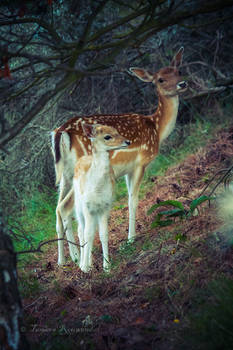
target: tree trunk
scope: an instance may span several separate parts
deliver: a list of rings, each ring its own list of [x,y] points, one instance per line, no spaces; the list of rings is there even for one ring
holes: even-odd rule
[[[1,211],[0,212],[0,350],[25,350],[29,349],[29,345],[23,332],[22,306],[17,284],[16,258],[11,239],[4,224]]]

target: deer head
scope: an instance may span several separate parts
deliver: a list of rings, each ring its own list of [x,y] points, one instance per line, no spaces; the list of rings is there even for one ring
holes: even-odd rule
[[[172,97],[186,90],[188,85],[186,81],[184,81],[179,70],[180,65],[181,67],[184,48],[182,46],[177,53],[173,58],[170,65],[161,69],[155,73],[152,73],[144,69],[131,67],[129,72],[134,75],[141,80],[145,82],[152,82],[157,88],[158,94],[164,96],[168,97]]]

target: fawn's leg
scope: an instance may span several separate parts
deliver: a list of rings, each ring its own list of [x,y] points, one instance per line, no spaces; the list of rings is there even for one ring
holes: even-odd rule
[[[79,268],[84,272],[88,272],[91,270],[92,264],[92,256],[91,258],[92,252],[93,244],[96,228],[96,218],[93,216],[89,214],[88,209],[84,214],[85,221],[84,236],[84,255],[82,263]]]
[[[82,214],[81,209],[80,211],[77,207],[76,214],[78,222],[78,233],[80,248],[80,261],[79,266],[82,266],[84,263],[84,250],[85,242],[84,235],[85,223],[84,216]]]
[[[103,258],[103,268],[105,271],[109,271],[110,266],[109,261],[108,242],[108,218],[109,214],[107,213],[106,213],[98,218],[99,234],[102,246]]]

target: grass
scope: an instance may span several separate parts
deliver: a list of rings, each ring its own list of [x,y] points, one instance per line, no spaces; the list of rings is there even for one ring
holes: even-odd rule
[[[31,193],[25,193],[21,203],[21,209],[17,216],[10,216],[8,219],[8,223],[12,233],[14,247],[16,252],[36,249],[41,241],[49,240],[56,237],[55,221],[56,221],[55,217],[56,199],[57,195],[56,192],[44,186],[40,190],[35,186],[33,186]],[[33,255],[33,259],[39,258],[38,254],[29,254],[18,254],[19,262],[26,263],[31,261]],[[43,249],[48,249],[47,246]]]

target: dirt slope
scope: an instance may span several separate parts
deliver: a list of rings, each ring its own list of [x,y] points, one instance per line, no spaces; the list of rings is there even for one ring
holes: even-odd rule
[[[182,338],[182,330],[187,324],[186,314],[192,309],[196,291],[205,288],[208,282],[220,275],[231,276],[232,270],[232,251],[225,249],[221,232],[221,222],[217,219],[215,206],[203,205],[200,214],[182,222],[178,220],[172,226],[156,229],[149,229],[154,215],[148,216],[147,211],[153,204],[162,200],[173,199],[180,200],[186,205],[199,195],[212,175],[220,169],[231,166],[233,157],[233,128],[219,132],[216,136],[205,148],[190,156],[182,163],[168,170],[165,176],[151,179],[153,183],[149,192],[139,204],[137,220],[137,229],[138,237],[134,245],[126,245],[128,218],[128,210],[125,199],[118,205],[126,207],[112,211],[110,223],[110,237],[109,241],[110,255],[113,259],[113,268],[108,277],[102,273],[102,258],[99,240],[96,238],[94,255],[95,267],[92,273],[84,274],[71,262],[64,268],[57,268],[57,252],[56,247],[50,249],[39,264],[27,267],[31,277],[39,279],[40,289],[34,295],[24,299],[26,322],[26,330],[31,341],[40,344],[42,349],[164,349],[168,350],[176,348],[177,339]],[[176,234],[185,234],[185,241],[177,241]]]

